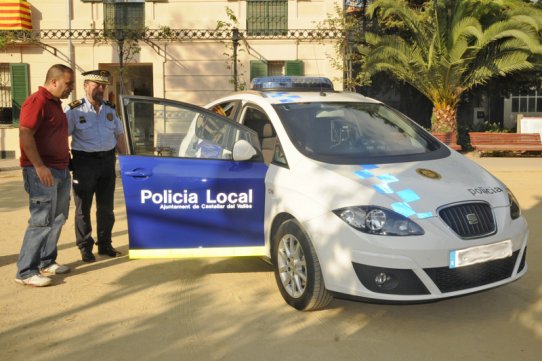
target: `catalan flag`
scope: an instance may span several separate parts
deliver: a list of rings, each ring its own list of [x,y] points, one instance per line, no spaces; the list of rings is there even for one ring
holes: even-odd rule
[[[31,6],[27,0],[0,0],[0,30],[32,30],[31,17]]]

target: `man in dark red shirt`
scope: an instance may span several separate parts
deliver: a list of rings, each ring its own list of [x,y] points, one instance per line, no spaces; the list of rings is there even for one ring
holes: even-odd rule
[[[21,284],[39,287],[51,285],[52,280],[43,274],[59,274],[71,271],[68,267],[56,263],[57,253],[57,242],[63,225],[68,217],[71,177],[68,169],[69,155],[67,119],[63,111],[60,99],[68,97],[74,86],[74,73],[72,69],[62,64],[55,64],[48,70],[44,86],[25,100],[21,108],[19,133],[21,152],[20,164],[23,169],[24,186],[29,196],[30,219],[24,237],[22,246],[17,263],[18,269],[15,281]]]

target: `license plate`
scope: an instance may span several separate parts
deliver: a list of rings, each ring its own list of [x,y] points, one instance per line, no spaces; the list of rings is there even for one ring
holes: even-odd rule
[[[452,251],[450,253],[450,259],[449,268],[451,269],[494,260],[510,257],[512,254],[512,242],[509,240],[501,242],[487,245],[473,247],[465,249]]]

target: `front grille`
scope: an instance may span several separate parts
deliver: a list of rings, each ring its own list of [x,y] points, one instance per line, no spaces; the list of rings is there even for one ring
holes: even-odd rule
[[[519,251],[515,251],[511,257],[463,267],[451,269],[447,267],[433,268],[423,269],[443,293],[457,291],[493,283],[511,277],[513,270]]]
[[[478,202],[476,203],[463,203],[444,208],[439,211],[439,215],[450,228],[463,239],[471,239],[484,237],[496,233],[496,226],[492,210],[487,203]]]

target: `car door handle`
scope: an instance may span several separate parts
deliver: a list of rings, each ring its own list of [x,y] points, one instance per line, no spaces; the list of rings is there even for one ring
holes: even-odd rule
[[[134,170],[132,171],[127,171],[123,173],[127,176],[128,176],[136,178],[146,178],[152,175],[150,172],[147,172],[143,170]]]

